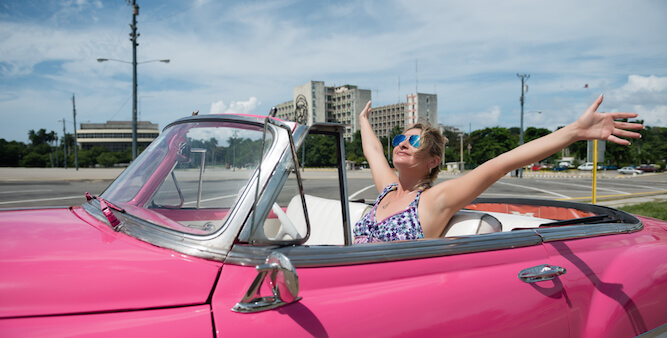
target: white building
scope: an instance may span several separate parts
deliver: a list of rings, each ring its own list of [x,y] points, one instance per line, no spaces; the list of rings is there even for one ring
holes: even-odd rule
[[[332,86],[325,86],[324,81],[312,81],[293,88],[293,100],[277,105],[277,118],[308,124],[316,122],[334,122],[346,124],[345,139],[350,141],[359,127],[358,116],[371,98],[371,91],[367,89],[360,89],[355,85]],[[407,95],[406,102],[377,107],[373,107],[373,113],[370,120],[372,128],[378,136],[386,136],[394,126],[398,126],[402,129],[417,122],[430,122],[433,126],[438,126],[437,111],[437,94],[416,93]]]
[[[111,151],[124,151],[132,146],[132,121],[108,121],[105,123],[81,123],[80,128],[77,132],[77,141],[81,149],[90,149],[96,146],[101,146],[105,147]],[[147,121],[137,121],[137,146],[140,148],[146,148],[153,140],[159,136],[159,130],[158,125]]]

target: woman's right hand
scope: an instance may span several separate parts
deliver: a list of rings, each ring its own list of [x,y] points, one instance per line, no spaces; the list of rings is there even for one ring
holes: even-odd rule
[[[362,119],[368,119],[368,116],[371,110],[372,110],[371,105],[371,101],[369,100],[366,105],[364,109],[362,111],[359,116]]]

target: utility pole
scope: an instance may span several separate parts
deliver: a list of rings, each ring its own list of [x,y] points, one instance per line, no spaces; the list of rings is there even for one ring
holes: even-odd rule
[[[63,122],[63,140],[62,145],[63,143],[64,161],[64,168],[67,169],[67,151],[66,132],[66,121],[64,117],[61,121]]]
[[[464,171],[463,156],[463,132],[459,134],[460,140],[460,171],[462,172]]]
[[[72,98],[73,108],[73,115],[74,133],[74,137],[75,163],[75,167],[78,172],[79,167],[78,164],[78,145],[77,138],[76,119],[75,98],[74,93]]]
[[[137,132],[137,53],[136,48],[138,45],[137,38],[140,34],[137,33],[137,25],[136,16],[139,15],[139,7],[136,3],[136,0],[132,0],[132,24],[130,25],[132,29],[132,33],[130,33],[130,39],[132,43],[132,47],[133,57],[132,61],[133,71],[133,101],[132,124],[132,159],[135,160],[138,155]]]
[[[520,146],[524,144],[524,109],[525,95],[525,91],[526,93],[528,88],[525,83],[531,75],[523,74],[517,74],[518,77],[521,78],[521,95],[520,99],[521,107],[520,130]],[[519,177],[522,178],[523,176],[523,166],[519,170]]]

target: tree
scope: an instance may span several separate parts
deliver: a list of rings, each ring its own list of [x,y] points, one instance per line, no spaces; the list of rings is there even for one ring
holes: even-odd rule
[[[96,158],[96,159],[99,164],[105,167],[111,167],[115,164],[119,162],[117,158],[113,153],[109,152],[105,152],[101,154]]]
[[[331,167],[337,165],[336,145],[333,137],[325,135],[308,135],[305,141],[305,164],[301,158],[300,161],[303,165],[309,167]],[[303,151],[299,151],[296,155],[300,158]]]
[[[479,165],[495,157],[516,147],[517,147],[518,143],[515,136],[511,134],[508,129],[500,127],[494,127],[473,131],[470,135],[470,142],[472,145],[471,157],[472,163]]]
[[[15,167],[19,166],[19,164],[22,158],[27,152],[27,147],[24,143],[15,141],[9,141],[9,142],[4,139],[0,139],[0,166],[4,166]]]

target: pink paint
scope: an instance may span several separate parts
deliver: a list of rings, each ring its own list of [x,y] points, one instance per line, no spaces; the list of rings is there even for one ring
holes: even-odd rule
[[[0,320],[0,336],[5,337],[83,337],[186,337],[213,337],[213,331],[209,305],[199,305],[180,308],[109,313],[88,314],[67,316],[7,319]]]
[[[64,209],[58,209],[0,212],[0,229],[3,244],[0,248],[0,268],[3,277],[0,286],[0,318],[116,311],[179,306],[205,303],[222,263],[208,261],[154,246],[117,232],[86,213],[80,208]]]

